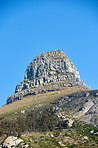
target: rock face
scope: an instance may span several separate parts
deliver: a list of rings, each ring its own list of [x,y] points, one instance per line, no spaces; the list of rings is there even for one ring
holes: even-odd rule
[[[58,113],[62,111],[62,109],[69,113],[69,112],[74,115],[72,115],[72,117],[79,119],[78,118],[87,123],[92,125],[96,127],[98,127],[98,90],[94,90],[90,91],[86,91],[78,92],[68,96],[64,96],[57,100],[53,102],[50,103],[54,105],[49,109],[52,110]],[[74,112],[76,113],[73,114],[73,111]],[[64,116],[59,116],[62,117]],[[75,111],[76,110],[78,111]]]
[[[7,103],[12,102],[16,99],[17,100],[18,100],[22,99],[23,95],[24,93],[25,95],[25,90],[28,90],[32,92],[31,89],[37,88],[41,86],[41,87],[45,86],[46,87],[50,85],[56,85],[56,87],[59,87],[60,82],[61,83],[63,87],[70,86],[75,86],[73,85],[87,89],[90,89],[87,85],[82,82],[80,78],[79,73],[75,67],[70,59],[60,50],[53,50],[55,51],[47,52],[46,52],[38,56],[31,62],[27,68],[24,76],[24,80],[17,85],[16,88],[15,93],[22,92],[21,95],[18,95],[18,98],[14,95],[8,98]]]
[[[26,72],[25,73],[24,79],[20,84],[16,86],[16,88],[15,92],[17,92],[21,91],[25,89],[37,87],[40,85],[44,85],[51,82],[66,81],[68,80],[73,81],[81,81],[80,78],[79,73],[76,69],[72,62],[62,51],[58,50],[57,51],[53,51],[44,53],[38,56],[31,62],[27,68]]]
[[[91,100],[87,100],[87,102],[82,106],[78,112],[74,114],[74,118],[76,118],[80,117],[86,113],[87,111],[88,113],[88,111],[94,104]]]

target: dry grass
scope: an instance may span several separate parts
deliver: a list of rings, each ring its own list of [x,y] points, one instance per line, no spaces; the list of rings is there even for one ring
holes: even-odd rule
[[[68,88],[58,91],[48,92],[43,94],[39,94],[35,96],[33,95],[29,95],[25,97],[21,100],[11,103],[7,105],[2,106],[0,109],[0,117],[5,116],[12,116],[16,111],[17,113],[20,112],[22,110],[32,106],[35,106],[40,104],[40,106],[44,106],[48,107],[47,106],[49,107],[50,102],[60,98],[61,97],[65,95],[71,94],[75,92],[81,91],[81,88],[73,87],[66,87]]]

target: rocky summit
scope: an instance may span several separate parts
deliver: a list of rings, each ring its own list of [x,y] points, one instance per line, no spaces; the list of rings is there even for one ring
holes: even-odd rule
[[[8,96],[7,104],[21,99],[26,95],[30,94],[34,95],[40,93],[48,91],[60,89],[64,87],[71,87],[75,86],[83,88],[86,90],[90,89],[86,84],[81,81],[79,73],[76,68],[72,62],[67,56],[67,55],[60,50],[54,50],[50,52],[46,52],[38,56],[30,63],[25,72],[24,79],[24,80],[17,85],[15,90],[15,94],[9,97]]]

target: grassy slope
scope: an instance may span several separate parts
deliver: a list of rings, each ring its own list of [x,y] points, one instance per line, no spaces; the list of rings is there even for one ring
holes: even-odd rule
[[[21,100],[11,103],[7,105],[2,106],[0,109],[0,117],[10,117],[15,116],[15,112],[17,112],[17,114],[20,114],[20,111],[25,109],[25,110],[29,111],[30,108],[35,107],[37,108],[35,109],[41,109],[39,108],[43,109],[46,108],[50,106],[50,102],[60,98],[61,97],[65,95],[71,94],[75,92],[81,91],[81,88],[73,87],[69,87],[67,88],[59,91],[47,92],[49,93],[40,94],[33,96],[35,95],[30,95],[25,97]]]
[[[93,130],[93,127],[87,126],[76,122],[76,126],[75,128],[71,128],[59,130],[55,130],[51,132],[41,133],[34,133],[36,132],[28,133],[23,133],[23,135],[21,135],[21,138],[24,139],[25,143],[29,145],[29,147],[36,148],[59,148],[61,147],[59,143],[60,142],[66,146],[63,147],[72,148],[79,148],[77,147],[84,148],[97,148],[97,142],[96,142],[98,139],[95,135],[90,134],[89,130]],[[0,108],[0,117],[3,117],[12,118],[21,114],[20,111],[25,109],[27,113],[29,110],[33,108],[31,107],[36,107],[36,110],[41,110],[50,107],[50,102],[60,98],[62,96],[71,94],[75,92],[81,91],[81,89],[76,87],[70,88],[70,87],[63,90],[51,92],[45,93],[43,94],[39,94],[35,96],[28,96],[23,98],[23,100],[17,101],[8,105],[5,105]],[[5,138],[4,136],[0,138],[0,145]],[[84,141],[83,136],[87,136],[89,140],[85,140]],[[15,116],[15,112],[17,112],[17,113]]]
[[[33,148],[59,148],[63,146],[60,146],[59,142],[61,142],[64,146],[62,147],[71,148],[97,148],[98,145],[97,144],[98,137],[96,137],[88,132],[89,131],[91,127],[87,127],[89,128],[85,130],[85,134],[84,131],[83,133],[85,125],[83,126],[80,125],[80,127],[78,127],[78,131],[76,128],[65,129],[59,130],[52,131],[54,132],[38,133],[33,132],[31,133],[25,133],[21,136],[22,138],[22,140],[23,138],[26,144],[27,142],[29,146]],[[86,140],[84,140],[84,136],[86,136],[89,138]],[[81,129],[81,134],[80,132]]]

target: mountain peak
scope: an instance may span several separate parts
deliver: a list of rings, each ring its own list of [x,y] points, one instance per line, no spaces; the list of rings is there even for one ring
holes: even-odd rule
[[[17,92],[19,95],[21,94],[25,94],[28,90],[29,92],[34,91],[34,87],[35,88],[43,87],[48,89],[47,90],[54,87],[55,88],[67,87],[71,87],[75,86],[80,87],[85,89],[89,89],[89,87],[81,81],[79,73],[76,68],[72,62],[67,56],[65,53],[60,50],[52,50],[54,51],[46,52],[44,53],[39,55],[34,59],[32,61],[28,66],[25,72],[24,79],[24,80],[17,85],[16,88],[14,97],[12,96],[8,98],[7,102],[9,103],[9,100],[14,101],[12,100],[16,100],[12,98],[17,98]],[[8,99],[11,98],[13,99]],[[22,97],[18,97],[20,98]]]
[[[54,50],[50,52],[46,52],[42,54],[41,54],[34,59],[29,65],[27,68],[26,72],[25,73],[25,79],[34,79],[38,77],[48,76],[55,75],[62,75],[68,73],[66,72],[71,72],[75,73],[75,77],[79,78],[79,74],[72,62],[67,56],[67,55],[60,50]]]

